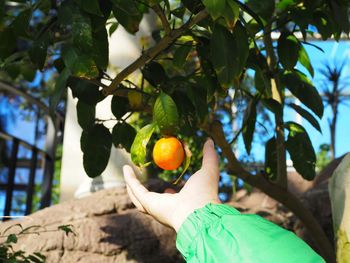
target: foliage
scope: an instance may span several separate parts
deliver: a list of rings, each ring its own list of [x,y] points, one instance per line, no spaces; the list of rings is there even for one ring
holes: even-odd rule
[[[1,42],[0,49],[1,69],[13,79],[21,75],[30,80],[37,70],[42,70],[54,65],[59,74],[51,101],[51,107],[55,108],[66,87],[70,87],[79,101],[77,107],[79,123],[84,130],[81,141],[84,154],[84,167],[89,176],[94,177],[101,174],[107,164],[112,144],[130,149],[134,160],[139,164],[145,163],[146,140],[140,143],[140,134],[136,135],[133,126],[116,124],[114,135],[95,120],[95,106],[108,95],[114,94],[111,107],[116,119],[123,121],[126,112],[142,111],[149,107],[153,108],[154,132],[166,135],[182,133],[192,137],[208,117],[216,114],[216,105],[226,97],[229,89],[241,90],[251,98],[245,111],[242,134],[249,155],[256,125],[256,108],[260,103],[278,117],[282,128],[289,132],[283,122],[283,115],[279,109],[285,105],[283,95],[286,88],[318,117],[322,117],[323,111],[322,100],[309,79],[294,68],[298,61],[313,74],[313,68],[302,43],[306,41],[309,25],[313,25],[325,40],[332,35],[337,39],[342,32],[348,32],[349,27],[347,2],[307,1],[280,1],[276,3],[269,1],[263,5],[254,0],[243,3],[234,0],[216,1],[160,1],[91,1],[87,4],[80,1],[67,0],[57,3],[46,0],[27,1],[10,6],[6,1],[1,1],[1,38],[7,40]],[[142,85],[124,81],[129,73],[122,72],[107,86],[99,81],[107,78],[105,72],[108,65],[108,33],[105,24],[113,24],[112,34],[119,24],[132,34],[137,33],[142,16],[152,9],[159,15],[162,25],[158,33],[156,46],[145,52],[142,63],[134,62],[134,69],[141,68],[144,80]],[[260,46],[256,43],[262,36],[266,38],[273,29],[281,32],[277,45],[277,53],[262,52],[271,48],[266,40]],[[240,85],[247,71],[255,72],[256,91],[244,90]],[[318,121],[306,109],[290,105],[318,129]],[[292,138],[297,143],[306,143],[309,149],[313,151],[309,140],[297,136]],[[300,158],[292,160],[299,167],[307,165],[306,160]],[[278,79],[277,95],[269,79]],[[272,65],[267,61],[270,56],[278,58],[279,63]],[[313,179],[312,173],[303,171],[303,177]],[[300,31],[304,37],[303,42],[294,35]],[[183,72],[180,67],[189,67],[189,71]],[[170,29],[170,24],[178,25],[177,29]],[[94,137],[97,143],[88,143]],[[135,91],[138,96],[135,105]],[[273,168],[268,171],[278,171]]]
[[[76,235],[72,228],[72,225],[61,225],[56,229],[44,229],[40,230],[42,227],[36,225],[27,227],[28,228],[23,228],[21,224],[14,224],[6,229],[0,234],[0,238],[4,239],[4,241],[0,243],[0,261],[6,263],[14,262],[19,263],[31,263],[31,262],[35,263],[46,262],[46,258],[42,253],[36,252],[29,254],[22,250],[16,250],[12,247],[17,243],[19,237],[26,235],[34,235],[32,234],[38,235],[45,232],[54,232],[63,231],[67,236],[70,232],[71,234]],[[21,230],[17,233],[6,234],[10,231],[8,230],[15,228],[15,227]]]
[[[330,146],[327,144],[322,144],[321,146],[320,144],[319,150],[317,154],[316,171],[319,172],[323,170],[330,162],[331,161],[330,152]]]

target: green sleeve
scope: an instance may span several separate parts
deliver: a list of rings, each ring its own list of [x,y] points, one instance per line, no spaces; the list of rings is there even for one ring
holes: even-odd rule
[[[195,262],[208,263],[215,262],[219,263],[226,262],[242,262],[246,263],[250,262],[269,263],[280,262],[287,263],[294,262],[313,263],[326,262],[303,241],[292,232],[286,230],[268,221],[257,215],[249,214],[242,214],[235,209],[229,206],[221,204],[209,204],[204,207],[196,210],[189,216],[181,226],[177,235],[176,245],[178,249],[183,255],[187,262]]]

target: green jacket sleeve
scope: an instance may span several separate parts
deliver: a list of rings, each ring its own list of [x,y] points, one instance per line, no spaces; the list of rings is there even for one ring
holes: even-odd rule
[[[273,263],[278,262],[289,263],[293,262],[314,263],[326,262],[303,241],[293,233],[282,228],[268,221],[257,215],[249,214],[242,214],[235,209],[229,206],[221,204],[209,204],[204,207],[196,210],[189,216],[181,226],[177,235],[176,245],[178,249],[183,255],[187,262],[216,263],[230,262],[259,263]]]

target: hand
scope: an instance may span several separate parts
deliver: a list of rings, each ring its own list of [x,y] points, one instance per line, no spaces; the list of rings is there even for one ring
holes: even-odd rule
[[[218,157],[215,151],[213,140],[209,139],[204,143],[202,165],[201,169],[191,176],[179,193],[172,194],[166,193],[157,193],[148,191],[140,182],[136,177],[132,168],[127,165],[123,167],[124,175],[128,193],[133,203],[140,211],[150,215],[160,222],[173,228],[178,231],[181,225],[190,214],[195,210],[204,206],[209,203],[220,203],[218,196],[219,168]]]

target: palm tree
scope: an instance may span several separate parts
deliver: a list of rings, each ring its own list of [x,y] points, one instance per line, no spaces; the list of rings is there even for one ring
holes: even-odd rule
[[[329,127],[330,131],[330,148],[331,160],[335,159],[335,151],[336,129],[336,125],[338,117],[338,112],[339,106],[350,96],[343,91],[347,88],[347,78],[344,74],[345,64],[346,66],[346,59],[339,63],[335,60],[332,64],[331,62],[327,62],[324,64],[324,68],[320,69],[321,74],[323,75],[322,86],[321,86],[324,104],[325,104],[325,107],[330,106],[332,111],[332,116],[328,120]]]

